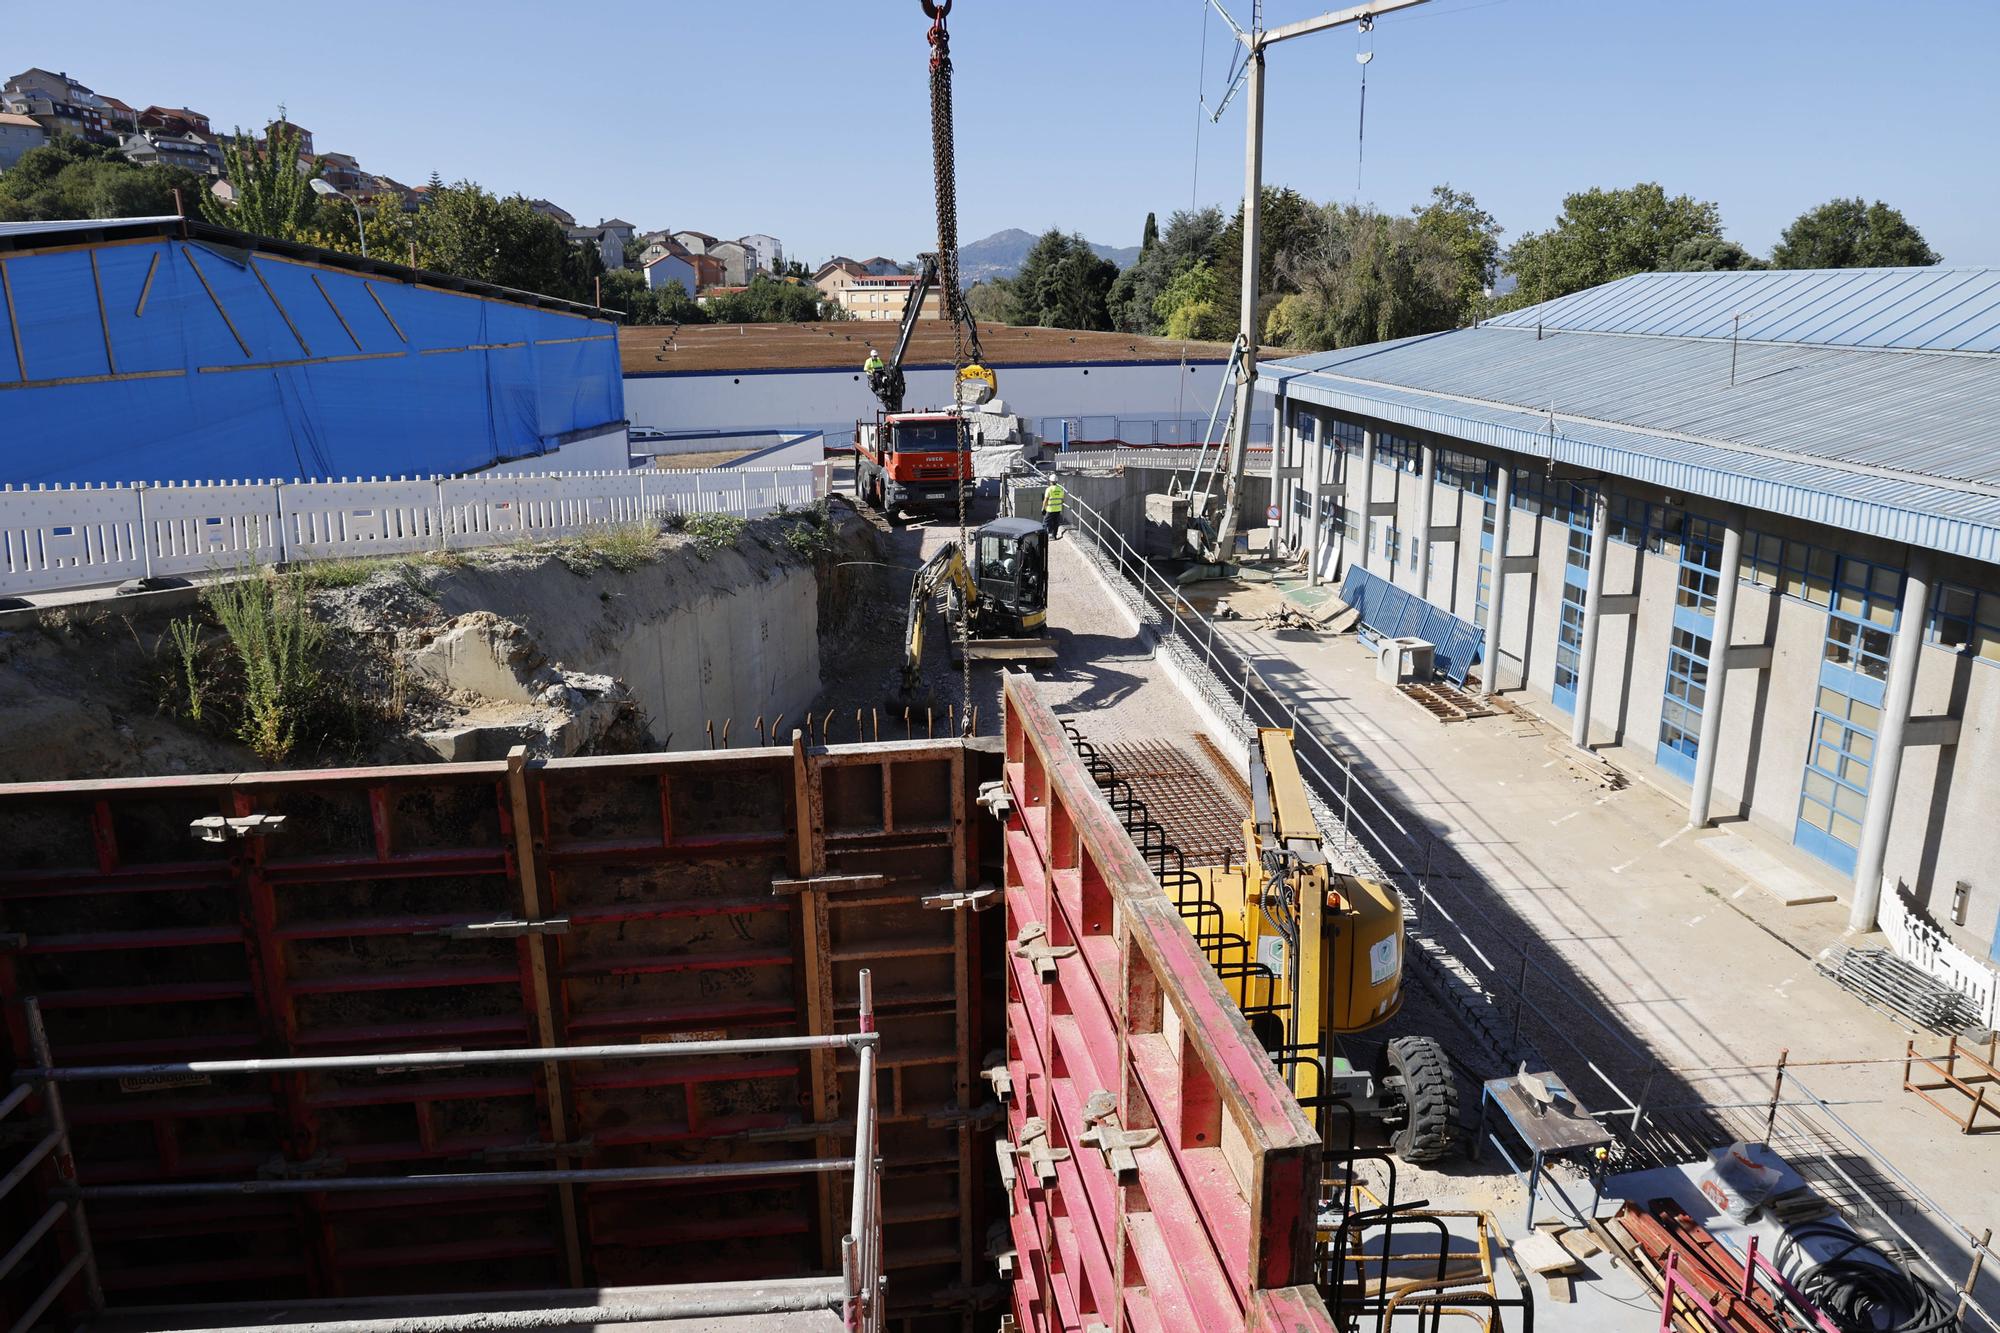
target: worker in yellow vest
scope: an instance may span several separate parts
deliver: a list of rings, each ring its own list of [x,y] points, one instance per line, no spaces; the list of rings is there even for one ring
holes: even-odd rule
[[[1051,480],[1045,491],[1043,505],[1045,528],[1051,540],[1059,538],[1063,506],[1067,493],[1058,481]]]

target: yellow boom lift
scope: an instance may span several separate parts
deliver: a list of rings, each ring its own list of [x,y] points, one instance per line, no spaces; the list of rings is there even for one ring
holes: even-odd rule
[[[1260,729],[1249,760],[1252,811],[1244,823],[1245,854],[1241,864],[1189,869],[1206,885],[1204,894],[1178,896],[1181,913],[1303,1106],[1313,1110],[1344,1102],[1359,1119],[1380,1125],[1397,1156],[1412,1162],[1434,1162],[1448,1151],[1457,1114],[1457,1087],[1444,1049],[1431,1038],[1407,1036],[1389,1039],[1371,1072],[1358,1071],[1338,1050],[1340,1037],[1374,1028],[1397,1015],[1402,1003],[1404,919],[1400,897],[1385,883],[1337,871],[1330,863],[1307,794],[1289,728]],[[1342,1131],[1321,1111],[1320,1132]]]

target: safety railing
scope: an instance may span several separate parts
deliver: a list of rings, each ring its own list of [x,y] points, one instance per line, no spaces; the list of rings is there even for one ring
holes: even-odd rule
[[[829,491],[828,469],[821,464],[786,467],[348,479],[0,488],[0,597],[88,588],[138,578],[191,575],[242,565],[458,550],[511,541],[556,538],[586,530],[676,515],[715,512],[755,519],[785,505],[807,505]]]
[[[1086,503],[1073,496],[1065,503],[1064,522],[1070,531],[1080,533],[1138,596],[1142,607],[1157,615],[1167,644],[1189,654],[1222,688],[1209,689],[1211,700],[1232,717],[1246,742],[1257,727],[1291,727],[1301,768],[1336,814],[1350,854],[1359,853],[1369,862],[1357,868],[1365,872],[1379,872],[1403,882],[1415,873],[1390,836],[1392,832],[1406,849],[1418,841],[1364,780],[1357,778],[1352,763],[1341,756],[1283,698],[1257,668],[1225,638],[1218,638],[1216,623],[1205,615],[1111,524]],[[1027,463],[1037,478],[1048,475]]]
[[[48,1192],[53,1202],[0,1259],[0,1280],[7,1278],[65,1216],[70,1222],[66,1260],[12,1324],[11,1333],[28,1333],[80,1276],[86,1304],[94,1315],[106,1307],[84,1206],[91,1201],[473,1190],[605,1183],[707,1183],[800,1175],[851,1174],[849,1231],[838,1242],[843,1267],[837,1287],[784,1291],[751,1287],[734,1296],[704,1296],[697,1312],[708,1318],[836,1309],[855,1333],[880,1333],[886,1322],[876,1078],[878,1047],[871,972],[860,970],[857,1031],[786,1037],[184,1061],[135,1064],[56,1066],[35,997],[22,1001],[34,1065],[14,1072],[15,1089],[0,1103],[1,1118],[38,1094],[51,1129],[0,1182],[0,1199],[53,1158],[56,1180]],[[220,1075],[334,1072],[391,1074],[426,1068],[749,1057],[855,1050],[859,1072],[852,1156],[623,1166],[203,1181],[172,1180],[93,1185],[78,1180],[62,1109],[61,1085],[74,1082],[209,1079]],[[612,1304],[318,1322],[321,1333],[422,1333],[580,1326],[686,1318],[692,1308],[657,1291]],[[175,1312],[198,1319],[201,1306]]]

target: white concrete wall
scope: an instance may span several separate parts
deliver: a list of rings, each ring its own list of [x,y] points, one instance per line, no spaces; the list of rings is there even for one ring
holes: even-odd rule
[[[1921,651],[1914,716],[1959,718],[1957,743],[1907,747],[1884,873],[1912,885],[1918,897],[1975,957],[1988,957],[2000,912],[2000,753],[2000,666],[1928,645]],[[1724,748],[1717,758],[1712,810],[1718,818],[1742,817],[1791,843],[1812,729],[1828,616],[1827,608],[1750,583],[1740,583],[1733,641],[1741,649],[1769,645],[1771,665],[1732,667],[1722,701]],[[1677,559],[1615,540],[1607,543],[1606,597],[1638,594],[1637,614],[1606,615],[1600,630],[1592,734],[1650,762],[1656,751],[1679,570]],[[1509,553],[1534,555],[1534,570],[1508,576],[1502,642],[1505,685],[1514,686],[1525,657],[1527,690],[1546,701],[1552,694],[1568,525],[1516,509],[1512,513]],[[1433,526],[1458,528],[1456,552],[1439,546],[1429,599],[1467,621],[1475,618],[1483,502],[1442,484],[1434,492]],[[1417,533],[1420,478],[1382,461],[1375,469],[1372,500],[1379,504],[1394,498],[1405,550],[1391,573],[1379,547],[1386,515],[1371,524],[1370,571],[1414,592],[1418,582],[1407,552]],[[1892,565],[1906,562],[1902,549],[1767,515],[1756,515],[1750,528]],[[1964,586],[1994,588],[2000,577],[1991,567],[1941,559],[1936,577]],[[1360,504],[1359,451],[1347,456],[1348,486],[1342,508]],[[1953,889],[1960,880],[1971,886],[1965,926],[1951,921]],[[1330,573],[1337,581],[1359,554],[1348,549]],[[1337,542],[1337,520],[1329,520],[1327,541]]]
[[[861,333],[848,343],[836,334],[833,340],[853,361],[853,370],[628,375],[624,381],[626,412],[633,424],[670,431],[810,428],[827,430],[830,443],[850,438],[855,421],[872,418],[878,405],[859,370],[869,344]],[[1218,362],[1189,364],[1022,366],[997,368],[1001,397],[1008,409],[1030,419],[1191,416],[1207,424],[1225,368]],[[953,372],[947,368],[908,371],[907,401],[912,407],[950,402]],[[1269,420],[1268,408],[1258,420]]]
[[[565,444],[550,452],[507,461],[483,470],[479,475],[590,471],[622,471],[630,466],[626,427],[622,422]]]

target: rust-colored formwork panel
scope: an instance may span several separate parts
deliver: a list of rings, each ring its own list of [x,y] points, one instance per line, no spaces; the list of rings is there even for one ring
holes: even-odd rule
[[[1011,1184],[1016,1320],[1028,1330],[1157,1329],[1333,1328],[1313,1280],[1311,1202],[1321,1146],[1308,1123],[1074,753],[1059,723],[1026,676],[1009,675],[1005,690],[1006,854],[1008,1136],[1000,1148]]]
[[[982,1238],[967,1117],[974,958],[961,914],[924,907],[922,899],[964,887],[969,859],[963,748],[955,741],[888,744],[0,787],[0,992],[15,1065],[31,1064],[20,1000],[39,996],[59,1065],[762,1037],[855,1030],[858,971],[872,968],[882,1040],[881,1115],[892,1308],[960,1328]],[[669,1060],[330,1071],[71,1084],[66,1097],[80,1182],[91,1185],[805,1159],[850,1153],[856,1069],[829,1053],[780,1053],[701,1063]],[[846,1180],[804,1174],[704,1182],[588,1182],[499,1188],[98,1201],[89,1212],[112,1304],[749,1279],[835,1271],[848,1202]],[[278,831],[198,841],[194,821],[283,815]]]

